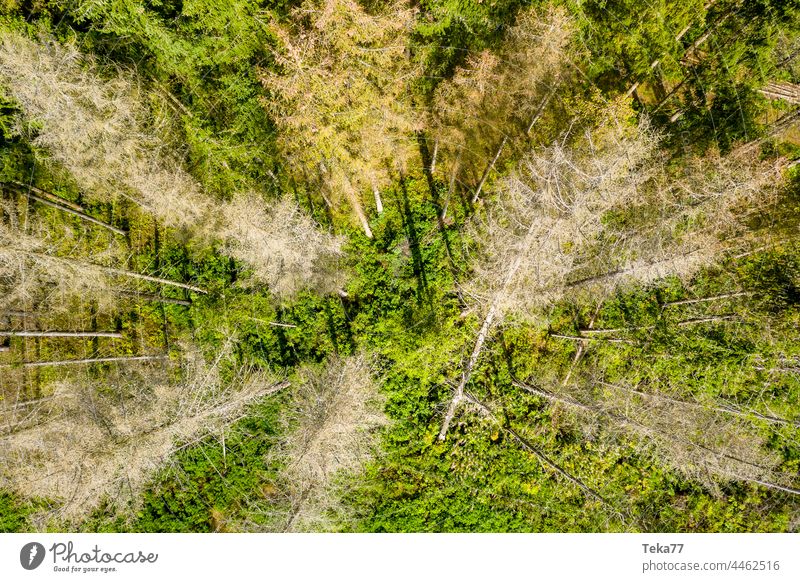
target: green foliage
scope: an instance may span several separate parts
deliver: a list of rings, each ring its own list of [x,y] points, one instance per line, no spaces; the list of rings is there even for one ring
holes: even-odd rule
[[[27,517],[34,510],[31,506],[26,504],[11,494],[4,492],[0,492],[0,533],[24,532],[28,527]]]
[[[182,134],[181,148],[187,148],[186,154],[191,171],[210,190],[224,196],[233,191],[270,186],[273,161],[273,127],[260,102],[263,93],[258,78],[258,69],[271,61],[269,50],[271,39],[266,23],[270,16],[255,0],[239,0],[223,3],[195,0],[181,2],[147,3],[136,0],[108,0],[101,2],[69,1],[53,3],[54,18],[59,24],[54,33],[66,36],[74,35],[76,30],[81,31],[80,42],[85,51],[94,52],[105,62],[126,68],[133,67],[140,76],[147,79],[154,96],[161,98]]]

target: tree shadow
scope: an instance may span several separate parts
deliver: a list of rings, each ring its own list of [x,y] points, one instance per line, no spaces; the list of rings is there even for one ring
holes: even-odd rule
[[[452,247],[449,234],[443,217],[444,211],[439,193],[439,191],[431,171],[432,159],[424,134],[420,131],[417,136],[420,154],[423,164],[423,170],[428,186],[430,194],[436,213],[438,228],[445,246],[448,260],[448,265],[457,288],[459,277],[458,271],[453,256]]]
[[[398,206],[398,210],[409,244],[409,250],[411,254],[413,271],[417,282],[417,300],[419,304],[428,304],[432,309],[432,299],[428,285],[428,280],[421,249],[420,239],[409,200],[406,177],[401,175],[399,182],[399,196],[395,197]]]

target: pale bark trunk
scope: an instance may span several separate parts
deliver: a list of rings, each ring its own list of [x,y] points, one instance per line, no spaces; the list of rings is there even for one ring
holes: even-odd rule
[[[739,321],[739,317],[734,315],[727,315],[723,316],[717,316],[701,318],[695,318],[681,321],[676,324],[679,326],[685,326],[698,324],[705,323],[723,321]]]
[[[536,112],[526,130],[526,135],[529,135],[535,125],[539,120],[543,114],[545,109],[555,93],[560,83],[560,78],[557,78],[550,89],[550,90],[538,107]]]
[[[35,367],[56,366],[114,362],[150,361],[165,360],[169,359],[169,355],[161,355],[159,356],[129,356],[113,357],[91,358],[68,360],[47,361],[33,362],[27,362],[20,364],[24,367]]]
[[[31,192],[39,195],[40,197],[48,199],[50,201],[69,208],[77,212],[86,213],[83,207],[70,201],[34,186],[13,181],[5,185],[12,187],[19,192],[24,194],[31,193]]]
[[[602,334],[613,333],[626,332],[642,330],[654,329],[656,327],[652,325],[650,326],[643,326],[623,328],[599,328],[595,329],[591,328],[587,328],[579,329],[580,334],[583,335]]]
[[[464,391],[471,378],[473,371],[482,351],[501,302],[521,265],[524,251],[530,246],[531,239],[538,223],[532,221],[517,250],[517,255],[511,263],[501,286],[493,297],[480,328],[471,354],[466,367],[463,372],[461,379],[448,406],[447,410],[438,438],[440,440],[445,440],[447,432],[457,409],[464,397]]]
[[[384,209],[381,197],[380,192],[376,185],[373,184],[373,191],[378,215],[382,214]]]
[[[25,186],[16,183],[12,183],[13,189],[27,196],[41,204],[61,211],[71,215],[76,216],[85,221],[99,226],[116,234],[124,236],[127,232],[86,214],[80,206],[70,203],[66,200],[47,192],[32,186]],[[28,191],[23,191],[26,187]]]
[[[568,372],[562,382],[562,386],[566,386],[571,378],[573,372],[585,354],[588,347],[588,341],[583,341],[579,343],[575,356]],[[593,329],[594,322],[599,314],[602,304],[603,303],[599,303],[588,325],[588,329]]]
[[[563,334],[550,333],[548,337],[553,337],[561,339],[571,340],[576,341],[603,341],[613,343],[619,343],[634,344],[633,340],[629,340],[618,338],[593,337],[579,336],[575,336]]]
[[[484,171],[479,183],[473,196],[472,201],[473,204],[477,202],[480,196],[483,187],[490,173],[493,169],[495,164],[499,158],[508,139],[505,135],[493,159]]]
[[[3,310],[1,313],[6,316],[16,317],[20,317],[22,318],[30,316],[31,314],[25,311],[15,310]]]
[[[19,331],[0,331],[0,337],[29,337],[52,338],[93,338],[97,337],[114,338],[122,338],[123,334],[119,332],[85,331],[33,331],[21,330]]]
[[[739,292],[729,293],[706,297],[701,298],[673,301],[664,303],[665,307],[671,306],[693,304],[704,302],[708,302],[730,298],[753,295],[752,292],[742,291],[744,292]]]
[[[471,377],[474,368],[482,351],[485,341],[490,329],[497,310],[497,305],[495,302],[490,308],[484,320],[480,329],[470,357],[464,370],[462,373],[462,377],[450,402],[438,437],[440,440],[444,440],[455,413],[458,406],[464,398],[464,390]]]
[[[710,410],[742,418],[755,417],[772,423],[796,426],[800,427],[800,422],[792,421],[782,418],[774,416],[762,414],[756,411],[748,410],[747,411],[739,410],[727,406],[707,405],[675,398],[662,394],[645,392],[632,388],[600,381],[601,385],[614,389],[635,394],[649,398],[665,401],[697,409]]]
[[[373,234],[370,227],[366,216],[363,210],[361,203],[356,195],[351,193],[349,196],[353,209],[361,224],[365,234],[369,239],[373,239]]]
[[[107,273],[176,287],[192,291],[207,295],[208,291],[198,287],[187,284],[125,270],[96,264],[69,258],[55,256],[44,253],[14,249],[18,252],[32,256],[79,266],[94,268]]]
[[[430,173],[433,174],[435,173],[437,158],[439,145],[438,138],[434,142],[434,146],[431,158],[430,169]]]

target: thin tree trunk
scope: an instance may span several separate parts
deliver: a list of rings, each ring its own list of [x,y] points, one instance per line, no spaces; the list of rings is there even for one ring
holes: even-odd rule
[[[723,315],[719,316],[715,316],[702,318],[694,318],[678,322],[677,325],[680,326],[685,326],[698,324],[711,322],[724,321],[733,321],[731,320],[739,321],[739,317],[734,315]]]
[[[461,153],[459,150],[459,154],[453,166],[448,186],[447,198],[444,205],[442,209],[441,216],[443,222],[446,218],[447,212],[450,200],[454,192],[458,169],[459,169],[461,157]]]
[[[533,128],[543,114],[545,109],[555,93],[560,83],[560,78],[558,78],[553,83],[548,93],[542,101],[528,126],[526,130],[526,135],[530,135]]]
[[[643,330],[654,329],[655,328],[654,324],[649,326],[637,326],[625,328],[599,328],[595,329],[591,328],[584,328],[578,329],[581,335],[603,334],[612,333],[627,332]]]
[[[580,336],[576,336],[561,334],[550,333],[549,336],[557,338],[562,339],[577,341],[603,341],[613,343],[618,343],[635,344],[636,342],[629,340],[618,338],[592,337]]]
[[[573,372],[585,354],[588,347],[588,341],[581,341],[579,344],[571,365],[562,383],[562,386],[566,386],[570,379]],[[588,329],[592,329],[595,321],[601,309],[602,304],[600,301],[588,325]]]
[[[160,355],[158,356],[130,356],[112,357],[90,358],[66,360],[31,362],[25,362],[20,365],[26,368],[52,366],[57,366],[83,364],[114,362],[152,361],[169,359],[169,355]],[[4,367],[8,367],[12,364],[3,364]]]
[[[189,300],[184,300],[145,293],[143,293],[136,291],[118,289],[114,292],[123,296],[130,297],[147,301],[151,301],[161,303],[173,304],[185,306],[191,306],[192,302]]]
[[[77,217],[87,222],[97,225],[114,233],[120,235],[125,236],[127,232],[91,216],[86,213],[78,205],[70,204],[66,200],[41,190],[30,187],[28,192],[21,192],[21,188],[13,188],[17,191],[28,196],[39,203]],[[46,198],[42,196],[43,194],[47,194]],[[42,195],[35,194],[34,191],[38,193]]]
[[[582,403],[570,397],[559,396],[549,391],[531,386],[512,378],[512,384],[517,387],[537,396],[544,398],[550,401],[582,409],[588,412],[597,413],[602,411],[596,407],[593,407]]]
[[[361,224],[363,230],[368,239],[372,239],[373,235],[367,218],[363,210],[361,203],[353,192],[349,196],[354,211]]]
[[[41,197],[46,199],[59,205],[67,207],[79,213],[85,213],[85,209],[79,205],[61,197],[31,185],[13,181],[2,185],[13,189],[20,193],[25,194],[34,193]]]
[[[740,146],[731,152],[732,156],[748,152],[756,148],[766,141],[772,138],[792,126],[800,117],[800,109],[794,109],[796,110],[786,113],[774,122],[770,124],[766,134],[758,138]]]
[[[123,334],[119,332],[85,331],[33,331],[22,330],[18,331],[0,331],[0,337],[28,337],[61,338],[77,337],[92,338],[100,337],[115,338],[122,338]]]
[[[741,292],[729,293],[694,299],[690,299],[667,302],[662,305],[665,307],[692,304],[707,302],[737,297],[754,295],[750,292],[743,291]]]
[[[767,98],[782,100],[794,104],[800,104],[800,85],[798,85],[786,82],[770,82],[758,91]]]
[[[663,394],[646,392],[625,386],[608,383],[600,380],[598,384],[614,389],[635,394],[649,398],[665,401],[693,408],[705,410],[711,410],[725,414],[747,419],[747,418],[754,417],[773,423],[800,427],[800,422],[787,420],[776,416],[764,415],[758,412],[752,410],[742,411],[729,406],[707,405],[675,398]]]
[[[690,24],[685,27],[676,35],[675,40],[676,42],[681,40],[684,35],[690,30],[692,25]],[[640,82],[638,80],[627,90],[625,96],[630,97],[636,89],[640,86]],[[694,49],[707,39],[709,32],[705,36],[704,38],[690,47],[684,54],[685,55],[690,51]],[[660,64],[661,58],[652,61],[649,68],[653,70]],[[708,6],[714,3],[710,2]],[[667,96],[662,101],[666,100]]]
[[[574,407],[586,411],[606,416],[623,426],[630,426],[644,434],[688,445],[706,451],[718,458],[725,458],[764,471],[765,467],[723,452],[717,451],[702,444],[651,428],[629,417],[606,410],[602,408],[586,405],[570,398],[559,397],[549,392],[540,390],[514,380],[514,385],[550,400]],[[767,487],[778,489],[791,493],[800,494],[800,491],[767,481],[736,475],[736,479],[757,483]],[[733,476],[733,474],[721,469],[717,471],[721,475]]]
[[[439,144],[438,138],[434,140],[434,146],[431,158],[431,161],[429,170],[432,175],[435,173],[436,167],[437,159]]]
[[[439,440],[444,440],[455,413],[458,406],[464,398],[464,390],[471,377],[474,368],[482,351],[484,344],[489,332],[497,310],[498,302],[494,302],[491,306],[484,319],[475,342],[474,347],[455,392],[449,404],[440,432],[438,436]]]
[[[570,482],[578,487],[589,496],[599,501],[617,513],[607,500],[577,477],[570,473],[551,459],[537,447],[531,443],[514,429],[512,427],[504,425],[491,408],[471,394],[467,393],[465,398],[477,406],[487,415],[495,419],[502,430],[510,435],[526,450],[534,455],[541,463],[550,468]]]
[[[379,215],[383,213],[383,205],[381,197],[380,192],[376,185],[373,184],[373,190],[377,211]]]
[[[458,406],[464,398],[464,391],[471,378],[475,366],[480,356],[503,297],[522,263],[523,254],[530,245],[532,236],[537,226],[536,222],[532,221],[526,234],[518,248],[516,256],[510,265],[503,283],[498,291],[493,297],[478,333],[471,355],[463,372],[459,383],[450,402],[438,437],[441,441],[445,440],[448,429]]]
[[[142,274],[131,271],[96,264],[85,261],[55,256],[44,253],[14,249],[18,252],[32,256],[44,258],[47,260],[51,260],[84,267],[92,267],[107,273],[176,287],[207,295],[208,291],[198,287],[162,278]]]
[[[475,192],[471,201],[474,205],[478,201],[483,187],[490,173],[493,169],[495,164],[499,158],[508,139],[508,137],[504,136],[498,149],[490,164],[486,168],[483,173]]]
[[[22,318],[30,316],[31,314],[25,311],[17,310],[5,310],[1,312],[7,316],[16,317],[20,317]]]

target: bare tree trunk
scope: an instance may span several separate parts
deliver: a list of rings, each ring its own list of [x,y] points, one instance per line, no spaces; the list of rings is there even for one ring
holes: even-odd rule
[[[494,157],[483,173],[472,199],[473,204],[477,202],[483,187],[489,175],[500,156],[505,145],[509,137],[504,136],[498,149]]]
[[[787,420],[776,416],[764,415],[756,411],[750,410],[745,411],[736,409],[729,406],[707,405],[675,398],[663,394],[646,392],[620,385],[599,381],[599,384],[617,390],[635,394],[648,398],[665,401],[693,408],[705,410],[712,410],[721,413],[747,419],[753,417],[773,423],[800,427],[800,422]]]
[[[3,310],[2,313],[7,316],[24,318],[33,315],[25,311],[17,310]]]
[[[120,295],[130,297],[147,301],[151,301],[159,303],[173,304],[185,306],[191,306],[192,302],[189,300],[184,300],[145,293],[134,291],[117,289],[115,292]]]
[[[169,360],[169,355],[158,355],[156,356],[130,356],[112,357],[90,358],[66,360],[31,362],[23,362],[21,365],[26,368],[50,366],[57,366],[81,364],[103,363],[108,362],[124,362]],[[8,367],[12,364],[3,364],[2,367]]]
[[[629,340],[618,338],[593,337],[579,336],[575,336],[562,334],[550,333],[548,336],[557,338],[562,339],[577,341],[603,341],[613,343],[618,343],[635,344],[636,342]]]
[[[768,98],[782,100],[794,104],[800,104],[800,85],[786,82],[769,82],[764,87],[759,90],[759,92]]]
[[[445,440],[448,429],[458,406],[464,398],[464,391],[471,378],[475,366],[480,356],[501,302],[507,291],[522,262],[523,254],[531,243],[531,239],[537,227],[537,223],[532,221],[525,236],[517,249],[517,254],[511,263],[501,286],[493,297],[480,328],[467,365],[462,373],[461,379],[448,406],[442,426],[438,437],[441,441]]]
[[[429,172],[433,175],[435,173],[439,144],[438,139],[434,139],[434,146],[431,158],[430,168]]]
[[[723,321],[740,321],[739,317],[735,315],[721,315],[719,316],[714,316],[702,318],[694,318],[681,321],[676,324],[679,326],[686,326],[704,323]]]
[[[379,215],[383,213],[383,205],[379,189],[377,187],[374,183],[373,186],[373,190],[377,211]]]
[[[77,212],[85,213],[84,208],[79,205],[61,197],[31,185],[13,181],[3,184],[7,187],[10,187],[23,194],[34,193],[44,198],[61,206],[65,206]]]
[[[279,322],[269,321],[253,317],[248,316],[247,319],[260,323],[276,327],[289,328],[297,328],[298,326],[294,324],[290,324]]]
[[[574,370],[581,360],[588,349],[588,341],[581,341],[579,344],[569,370],[562,383],[562,386],[566,386],[570,379]],[[587,329],[592,329],[595,321],[601,309],[602,303],[600,302],[590,320]]]
[[[641,434],[676,442],[706,451],[715,457],[728,459],[764,471],[765,467],[726,453],[715,450],[705,445],[651,428],[627,416],[609,411],[602,408],[587,405],[570,398],[560,397],[549,392],[532,387],[518,381],[514,380],[514,385],[554,402],[558,402],[585,411],[602,415],[613,420],[623,427],[631,427]],[[777,489],[794,494],[800,495],[800,491],[771,482],[731,473],[720,469],[717,474],[735,478],[739,480],[756,483],[771,488]]]
[[[578,478],[567,471],[551,459],[510,426],[505,426],[491,408],[471,394],[467,393],[465,398],[477,406],[487,415],[495,419],[502,430],[510,435],[526,450],[534,455],[541,463],[550,468],[570,482],[578,487],[589,496],[599,501],[617,513],[606,499]]]
[[[373,234],[366,216],[363,210],[363,208],[356,194],[350,192],[349,197],[354,211],[360,222],[365,234],[369,239],[373,239]]]
[[[22,188],[13,188],[17,191],[44,205],[78,217],[87,222],[97,225],[114,233],[123,236],[128,233],[124,230],[120,229],[93,217],[85,213],[79,206],[73,204],[67,204],[68,201],[39,189],[29,186],[29,191],[25,192],[21,192]],[[34,191],[42,195],[47,194],[46,198],[34,193]],[[7,183],[3,186],[9,186]],[[16,186],[16,182],[12,185]]]
[[[19,331],[0,331],[0,337],[29,337],[62,338],[67,338],[71,337],[76,338],[80,337],[89,338],[103,337],[112,338],[122,338],[123,334],[119,332],[85,331],[33,331],[21,330]]]
[[[453,166],[448,186],[447,198],[444,205],[442,209],[441,216],[443,222],[446,218],[447,212],[450,200],[452,197],[455,188],[455,184],[457,177],[457,173],[460,165],[461,155],[461,151],[459,151],[459,154]]]
[[[800,109],[796,109],[785,114],[774,122],[770,124],[766,134],[757,139],[746,143],[740,146],[731,152],[731,155],[739,155],[750,151],[756,148],[766,141],[781,133],[792,126],[800,117]]]
[[[14,249],[20,253],[49,260],[66,263],[83,267],[91,267],[107,273],[176,287],[207,295],[208,291],[198,287],[162,278],[142,274],[131,271],[109,267],[79,260],[55,256],[44,253]]]
[[[680,41],[691,28],[691,23],[682,29],[675,37],[675,42]],[[684,55],[688,54],[688,52],[694,50],[698,46],[707,40],[710,31],[699,41],[694,44],[685,51]],[[627,90],[625,96],[628,97],[640,86],[640,82],[637,81]],[[661,58],[652,61],[649,68],[653,70],[660,64]],[[712,1],[707,4],[705,8],[707,10],[714,2]],[[661,100],[662,104],[670,95]]]
[[[754,295],[750,292],[743,291],[741,292],[729,293],[706,297],[702,298],[682,300],[667,302],[663,304],[665,307],[681,305],[694,304],[703,302],[707,302],[737,297]]]
[[[526,130],[526,135],[530,135],[533,128],[543,114],[545,109],[555,93],[562,79],[558,78],[552,84],[550,90],[538,107]]]
[[[464,390],[471,377],[474,368],[482,351],[484,344],[492,325],[497,309],[497,301],[490,308],[482,324],[475,342],[472,352],[465,368],[462,373],[461,379],[449,404],[440,432],[438,436],[439,440],[444,440],[455,413],[458,406],[464,398]]]
[[[580,335],[584,335],[601,334],[627,332],[654,329],[654,324],[649,326],[637,326],[625,328],[600,328],[596,329],[592,328],[583,328],[579,329]]]

